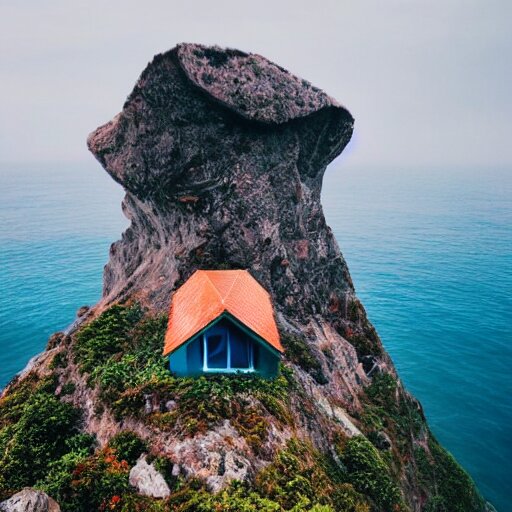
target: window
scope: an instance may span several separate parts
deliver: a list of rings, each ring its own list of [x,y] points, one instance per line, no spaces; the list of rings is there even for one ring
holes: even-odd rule
[[[227,368],[227,336],[220,334],[214,334],[206,337],[207,343],[207,364],[208,368]]]
[[[233,332],[226,328],[214,328],[203,335],[203,371],[237,372],[235,371],[249,372],[254,371],[253,358],[253,342],[246,336]]]

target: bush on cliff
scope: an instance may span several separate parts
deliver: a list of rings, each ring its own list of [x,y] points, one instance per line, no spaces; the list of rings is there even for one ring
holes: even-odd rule
[[[140,319],[142,315],[142,311],[139,305],[136,304],[129,307],[118,305],[114,305],[80,330],[76,336],[76,342],[74,346],[74,351],[75,359],[82,371],[89,373],[111,356],[122,350],[129,332]]]
[[[117,459],[121,461],[125,460],[130,467],[134,465],[142,453],[147,450],[147,443],[142,440],[138,435],[130,431],[122,431],[112,437],[109,441],[109,446],[113,451]]]
[[[120,503],[124,495],[130,493],[131,489],[128,482],[129,466],[126,461],[119,461],[112,449],[107,448],[89,456],[85,451],[76,451],[68,453],[51,465],[47,476],[39,483],[39,487],[53,497],[60,504],[62,512],[88,512],[102,510],[121,510]]]
[[[323,372],[322,367],[317,356],[313,352],[311,348],[305,340],[298,336],[290,333],[282,333],[281,338],[282,343],[285,350],[285,357],[292,362],[300,367],[314,378],[317,383],[321,384],[325,384],[328,382]]]
[[[317,451],[311,444],[293,439],[288,442],[287,447],[276,454],[272,463],[261,471],[256,477],[255,489],[260,495],[265,496],[279,503],[283,510],[328,510],[348,512],[369,512],[370,508],[367,499],[361,494],[348,482],[345,474],[335,461]]]
[[[448,452],[430,435],[428,443],[428,451],[421,447],[417,447],[414,454],[420,482],[424,486],[424,490],[431,496],[425,508],[426,512],[464,512],[474,510],[483,510],[483,500],[479,494],[471,478]]]
[[[45,475],[51,462],[61,457],[68,449],[66,442],[72,435],[76,428],[79,417],[78,411],[68,404],[60,402],[55,396],[44,390],[38,390],[18,409],[19,415],[18,421],[7,426],[8,438],[3,437],[0,447],[2,451],[0,455],[0,489],[4,491],[9,490],[18,490],[23,487],[33,485]]]
[[[364,436],[357,436],[348,440],[340,455],[342,461],[348,472],[348,479],[355,489],[364,495],[369,496],[379,509],[385,511],[402,510],[402,500],[399,488],[395,484],[392,479],[388,468],[376,449]]]

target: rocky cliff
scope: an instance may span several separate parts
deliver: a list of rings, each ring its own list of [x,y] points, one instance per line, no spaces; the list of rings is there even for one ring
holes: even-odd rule
[[[484,511],[484,504],[469,477],[432,437],[418,402],[406,392],[355,294],[347,266],[323,215],[320,198],[324,170],[349,142],[355,122],[348,110],[317,88],[261,56],[228,49],[184,44],[154,58],[143,72],[118,116],[89,135],[88,148],[126,192],[122,209],[132,224],[112,247],[104,275],[104,294],[99,304],[83,314],[71,332],[54,335],[46,353],[4,392],[0,408],[0,488],[5,495],[26,485],[38,485],[59,501],[64,510],[120,509],[125,510],[348,510]],[[275,382],[241,378],[177,379],[168,373],[160,352],[171,295],[196,269],[246,268],[272,295],[285,352],[281,375]],[[138,492],[129,485],[137,457],[144,452],[144,464],[167,480],[166,496]],[[21,442],[36,412],[34,403],[53,412],[62,436],[52,434],[56,425],[41,425],[33,432],[35,452]],[[16,460],[20,456],[36,459],[36,476],[18,470]],[[94,500],[84,474],[102,482],[112,473],[118,479],[98,486]],[[55,453],[42,461],[38,445],[46,447],[49,436]]]

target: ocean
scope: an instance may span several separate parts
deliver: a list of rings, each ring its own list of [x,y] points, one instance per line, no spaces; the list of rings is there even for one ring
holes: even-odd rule
[[[471,474],[485,497],[501,512],[512,511],[512,298],[512,174],[509,169],[353,169],[338,161],[329,166],[324,182],[323,204],[325,213],[347,261],[358,293],[408,389],[422,402],[431,427],[441,442]],[[80,305],[94,304],[101,295],[103,267],[107,260],[110,243],[119,238],[127,223],[119,208],[123,192],[92,159],[88,164],[0,164],[0,389],[23,367],[30,357],[43,350],[50,334],[71,324]]]

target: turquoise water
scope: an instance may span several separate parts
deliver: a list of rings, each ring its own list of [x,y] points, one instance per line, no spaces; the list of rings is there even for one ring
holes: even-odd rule
[[[334,164],[325,177],[323,200],[326,215],[347,259],[357,290],[408,388],[422,401],[434,432],[471,474],[486,497],[502,512],[511,511],[512,437],[512,303],[512,176],[508,170],[408,171],[357,170]],[[49,334],[70,324],[79,306],[95,303],[101,294],[102,269],[108,257],[108,245],[118,238],[126,223],[120,211],[122,192],[94,162],[81,166],[0,165],[0,388],[35,354],[44,349]]]

